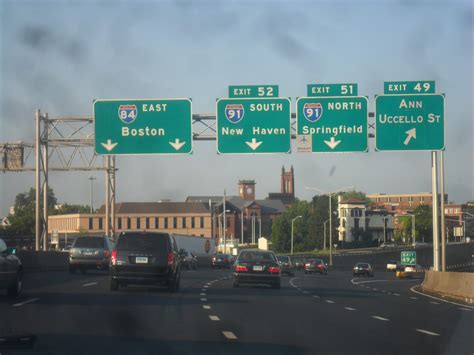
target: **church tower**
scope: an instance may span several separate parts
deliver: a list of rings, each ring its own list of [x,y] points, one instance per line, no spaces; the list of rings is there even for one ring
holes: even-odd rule
[[[244,200],[251,201],[255,200],[255,184],[256,186],[255,180],[239,180],[239,193],[240,197]]]
[[[281,193],[285,194],[289,194],[293,196],[294,198],[295,194],[294,175],[294,170],[292,165],[290,171],[286,172],[284,166],[282,166],[281,179]]]

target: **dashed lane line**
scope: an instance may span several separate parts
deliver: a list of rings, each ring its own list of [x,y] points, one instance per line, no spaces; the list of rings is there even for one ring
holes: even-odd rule
[[[372,318],[377,319],[383,321],[389,321],[389,319],[383,317],[377,316],[372,316]]]
[[[201,294],[200,292],[200,296],[206,296],[206,293],[202,292]]]
[[[429,331],[422,329],[414,329],[417,331],[428,335],[435,336],[440,336],[440,334]]]
[[[417,300],[420,298],[414,297],[410,297],[410,299]]]
[[[321,297],[317,295],[313,295],[314,298],[319,298]]]
[[[200,300],[204,302],[207,302],[207,298],[201,298]]]
[[[416,285],[412,287],[411,286],[410,290],[415,293],[420,295],[434,299],[438,301],[444,302],[463,307],[464,308],[474,309],[474,307],[469,306],[451,301],[445,300],[440,298],[425,294],[421,292],[415,290],[414,288],[421,285]]]
[[[397,293],[393,293],[393,295],[398,296],[399,296],[401,295]]]
[[[211,315],[209,316],[210,320],[215,321],[220,321],[219,317],[214,315]]]
[[[431,304],[437,305],[441,304],[438,302],[432,301],[428,302]]]
[[[232,332],[228,331],[224,331],[222,332],[225,337],[230,340],[236,340],[238,339],[236,335]]]
[[[203,305],[203,309],[207,309],[207,310],[211,309],[211,306],[209,305]]]
[[[344,307],[345,309],[351,311],[355,311],[356,309],[349,307]]]
[[[86,287],[98,284],[98,282],[93,282],[91,283],[90,283],[82,285],[84,287]]]
[[[19,307],[24,305],[27,304],[35,302],[39,300],[39,298],[34,298],[29,300],[28,300],[18,303],[14,304],[13,307]]]
[[[329,300],[324,301],[327,303],[333,304],[336,302]]]

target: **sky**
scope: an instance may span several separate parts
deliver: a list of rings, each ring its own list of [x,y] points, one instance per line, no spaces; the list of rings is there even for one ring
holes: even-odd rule
[[[445,107],[446,121],[445,184],[450,201],[463,202],[474,199],[473,136],[473,6],[471,1],[352,1],[205,1],[44,1],[0,0],[0,142],[34,142],[34,113],[37,108],[51,117],[92,116],[93,99],[148,98],[192,98],[194,113],[215,113],[215,98],[228,97],[228,85],[279,84],[280,96],[291,97],[294,112],[295,98],[305,96],[307,83],[358,83],[359,95],[369,96],[369,112],[374,110],[374,96],[383,93],[383,81],[436,80],[436,91],[446,95]],[[117,156],[116,201],[157,201],[163,199],[182,201],[189,195],[207,195],[238,194],[237,185],[239,179],[256,179],[256,198],[266,198],[269,192],[279,192],[281,167],[294,166],[296,197],[309,200],[315,192],[304,188],[312,186],[330,192],[349,185],[367,193],[410,193],[431,191],[431,161],[429,152],[375,152],[372,139],[367,153],[297,154],[294,140],[292,154],[252,155],[217,155],[215,142],[195,141],[192,156]],[[90,176],[94,176],[94,206],[104,203],[104,172],[51,172],[49,182],[60,202],[89,204]],[[26,172],[0,174],[0,215],[6,215],[17,194],[34,186],[34,173]]]

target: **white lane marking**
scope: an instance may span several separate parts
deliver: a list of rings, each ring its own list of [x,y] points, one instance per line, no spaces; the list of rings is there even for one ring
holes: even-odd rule
[[[219,321],[220,320],[218,316],[212,315],[209,316],[210,320],[215,321]]]
[[[441,335],[433,332],[432,332],[422,329],[415,329],[416,331],[426,334],[434,336],[438,336]]]
[[[208,288],[210,286],[206,285],[204,286],[202,287],[204,288]]]
[[[367,283],[380,282],[384,282],[393,281],[391,280],[372,280],[366,281],[354,282],[354,280],[359,280],[356,278],[352,279],[351,278],[351,283],[355,285],[361,285]]]
[[[379,290],[376,288],[375,288],[371,288],[375,291]]]
[[[420,295],[427,297],[443,302],[448,303],[466,308],[473,309],[474,309],[474,307],[458,303],[446,300],[429,295],[423,293],[415,290],[413,289],[416,287],[421,285],[419,284],[420,285],[416,285],[410,288],[411,291]]]
[[[349,307],[344,307],[345,309],[351,311],[355,311],[356,309]]]
[[[441,304],[438,302],[432,301],[428,302],[431,304],[437,305]]]
[[[308,291],[303,291],[303,293],[307,294],[311,293]]]
[[[204,302],[208,301],[207,300],[207,298],[201,298],[200,300]]]
[[[331,303],[332,304],[336,302],[329,300],[324,301],[327,303]]]
[[[200,296],[206,296],[206,293],[202,292],[204,293],[200,293]]]
[[[462,307],[458,309],[465,311],[469,311],[470,313],[471,310],[466,308],[462,308]]]
[[[17,303],[12,306],[16,307],[19,307],[24,305],[27,304],[38,301],[40,299],[38,298],[32,298],[34,299],[27,300],[23,302]]]
[[[397,293],[393,293],[393,295],[398,296],[399,296],[401,295]]]
[[[388,291],[382,290],[381,291],[382,293],[386,293]]]
[[[314,298],[319,298],[321,297],[317,295],[313,295]]]
[[[91,283],[90,283],[82,285],[84,287],[86,287],[98,284],[98,282],[93,282]]]
[[[228,331],[224,331],[222,332],[223,334],[227,339],[234,340],[238,339],[236,335],[232,332]]]
[[[211,306],[207,305],[203,305],[203,309],[211,309]]]
[[[387,292],[387,294],[392,295],[394,295],[390,292]]]
[[[384,321],[388,321],[390,320],[379,316],[372,316],[372,318],[373,318]]]
[[[410,297],[410,299],[417,300],[420,298],[414,297]]]

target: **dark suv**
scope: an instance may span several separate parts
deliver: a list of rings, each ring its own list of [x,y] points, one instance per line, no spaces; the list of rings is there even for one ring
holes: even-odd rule
[[[120,285],[137,284],[150,284],[154,285],[158,284],[167,286],[172,293],[180,288],[180,273],[181,265],[175,238],[167,233],[150,233],[122,232],[118,239],[115,250],[113,249],[110,270],[110,289],[113,291],[117,290]]]
[[[81,272],[85,273],[87,269],[95,269],[108,270],[112,251],[114,247],[113,242],[106,236],[97,237],[87,236],[78,236],[74,242],[69,252],[69,269],[70,273],[74,273],[77,270],[81,270]]]
[[[19,295],[21,291],[22,287],[22,265],[20,259],[16,255],[16,248],[8,248],[5,242],[0,238],[0,289],[6,288],[9,296],[15,297]]]

